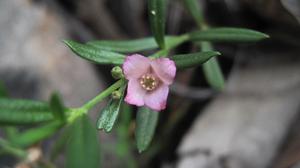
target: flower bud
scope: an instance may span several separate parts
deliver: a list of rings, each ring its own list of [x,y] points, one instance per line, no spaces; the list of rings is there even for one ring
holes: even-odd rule
[[[111,97],[116,100],[120,99],[122,95],[120,91],[118,90],[113,92],[112,91]]]
[[[114,79],[119,79],[124,77],[123,72],[121,67],[117,66],[116,66],[112,68],[111,73],[111,74]]]

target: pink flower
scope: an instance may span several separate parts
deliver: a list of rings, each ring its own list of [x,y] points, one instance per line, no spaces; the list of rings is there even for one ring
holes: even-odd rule
[[[134,55],[127,56],[123,65],[123,69],[125,77],[128,81],[127,96],[126,94],[125,101],[129,104],[140,106],[146,106],[154,110],[158,111],[162,110],[166,108],[166,104],[167,98],[169,91],[169,85],[172,84],[176,73],[176,67],[174,62],[168,58],[151,59],[138,54],[132,54]]]

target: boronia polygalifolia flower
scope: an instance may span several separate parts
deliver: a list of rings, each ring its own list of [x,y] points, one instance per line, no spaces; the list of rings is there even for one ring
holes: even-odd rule
[[[127,96],[126,94],[125,101],[129,104],[140,106],[146,106],[154,110],[158,111],[162,110],[166,108],[166,104],[169,91],[169,86],[173,83],[176,72],[176,67],[174,62],[168,58],[163,58],[151,59],[138,54],[132,54],[134,55],[127,56],[124,62],[123,66],[123,70],[125,77],[128,81]]]

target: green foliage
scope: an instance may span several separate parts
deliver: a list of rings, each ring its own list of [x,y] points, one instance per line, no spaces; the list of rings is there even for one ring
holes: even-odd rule
[[[30,124],[34,124],[52,120],[53,119],[53,115],[49,107],[46,103],[37,101],[26,100],[16,99],[0,98],[0,124],[3,125],[9,125]]]
[[[69,135],[66,130],[63,130],[59,135],[59,136],[55,141],[50,153],[50,160],[53,161],[57,158],[57,157],[64,149],[67,143],[68,137]]]
[[[197,31],[189,33],[190,40],[198,41],[202,41],[221,42],[255,42],[264,39],[269,38],[269,36],[263,33],[256,31],[248,29],[242,28],[213,28],[201,31]]]
[[[1,148],[14,155],[19,156],[25,156],[26,152],[22,150],[45,139],[56,133],[61,128],[67,125],[69,129],[65,131],[54,146],[51,156],[51,160],[54,160],[63,147],[66,146],[66,168],[95,168],[100,166],[100,147],[96,129],[92,125],[87,114],[94,106],[110,95],[113,95],[107,106],[103,109],[97,123],[97,128],[102,129],[106,132],[110,132],[117,120],[122,103],[124,101],[125,81],[121,68],[118,67],[113,69],[113,77],[120,80],[106,89],[94,98],[79,108],[68,108],[64,106],[63,102],[57,94],[52,95],[49,103],[28,100],[12,99],[7,98],[8,95],[3,85],[0,82],[0,125],[12,125],[35,124],[39,127],[26,130],[20,133],[15,127],[5,127],[4,131],[8,141],[0,139],[0,144]],[[110,41],[112,40],[99,40],[88,42],[84,44],[69,40],[64,41],[67,46],[76,54],[82,58],[98,64],[112,64],[119,65],[123,64],[125,57],[124,53],[131,53],[160,48],[158,51],[150,56],[151,59],[168,56],[171,50],[184,42],[191,41],[201,47],[202,52],[186,54],[175,55],[170,58],[174,61],[178,69],[191,67],[203,64],[204,73],[208,82],[214,89],[221,90],[224,88],[224,78],[217,60],[214,56],[220,55],[218,51],[214,51],[210,42],[254,42],[270,37],[267,35],[257,31],[241,28],[210,28],[206,24],[197,0],[184,0],[186,7],[197,23],[199,29],[201,30],[177,36],[165,36],[165,22],[166,6],[167,0],[148,0],[149,19],[152,32],[154,37],[143,38],[134,40]],[[136,128],[135,133],[138,151],[142,152],[146,150],[152,141],[158,121],[159,113],[146,107],[142,107],[138,109],[136,120]],[[119,141],[117,145],[118,149],[116,150],[118,155],[129,160],[131,166],[136,165],[130,156],[130,150],[131,144],[128,142],[130,138],[127,131],[130,126],[131,110],[126,104],[120,122],[120,124],[117,128],[117,134]]]
[[[139,152],[142,152],[146,150],[150,144],[154,135],[158,120],[159,114],[159,112],[154,111],[146,107],[140,107],[137,113],[136,122],[136,128],[135,133],[137,145]]]
[[[215,56],[221,55],[219,54],[221,53],[214,51],[208,51],[206,52],[202,52],[187,54],[175,55],[172,57],[171,58],[175,63],[177,68],[188,68],[202,64],[209,60],[211,58]]]
[[[10,154],[22,159],[26,158],[27,154],[24,150],[17,148],[14,146],[9,142],[4,139],[0,138],[0,154]]]
[[[205,77],[207,81],[212,88],[216,90],[223,90],[225,83],[222,71],[221,70],[217,59],[215,58],[211,58],[210,60],[203,64],[203,69]],[[201,42],[201,47],[202,51],[204,51],[208,52],[212,50],[213,50],[212,45],[208,42]]]
[[[98,64],[115,64],[119,65],[123,63],[125,56],[121,54],[113,52],[103,50],[99,50],[99,49],[92,46],[91,45],[83,44],[70,40],[65,40],[64,43],[75,53],[82,58]]]
[[[93,127],[88,117],[89,116],[84,115],[83,116],[79,118],[71,125],[69,135],[69,139],[67,143],[66,150],[66,168],[98,168],[100,165],[100,151],[98,136],[96,129]]]
[[[165,23],[166,5],[166,0],[148,0],[148,11],[150,22],[150,26],[153,34],[157,43],[161,49],[165,49],[166,45],[165,44],[164,38],[165,32]]]
[[[53,121],[51,122],[46,124],[42,126],[37,128],[33,128],[24,132],[25,133],[20,134],[10,141],[16,146],[23,147],[27,147],[32,145],[44,139],[49,137],[55,133],[62,125],[60,121]]]
[[[3,97],[8,97],[8,94],[2,82],[0,82],[0,98]]]
[[[156,42],[154,38],[150,37],[146,37],[148,38],[144,38],[132,40],[98,40],[87,42],[87,45],[90,45],[100,50],[104,50],[108,51],[124,53],[130,53],[143,51],[147,50],[156,49],[159,47]],[[182,43],[188,39],[188,36],[184,35],[182,36],[165,36],[166,48],[173,48],[178,45]]]
[[[221,70],[217,59],[215,58],[211,58],[210,60],[203,64],[203,68],[205,77],[210,86],[214,89],[219,91],[223,90],[225,83],[222,71]]]
[[[50,107],[52,111],[55,118],[61,120],[63,122],[67,121],[66,120],[65,112],[65,108],[60,98],[57,93],[53,93],[55,94],[52,94],[50,101]]]
[[[120,99],[113,99],[112,97],[106,107],[102,110],[99,118],[97,122],[97,128],[100,129],[104,129],[106,133],[107,132],[110,132],[112,129],[117,119],[123,100],[124,102],[124,97],[125,87],[127,86],[123,86],[119,91],[121,92],[121,96]]]
[[[195,0],[184,0],[185,6],[190,13],[191,15],[194,19],[199,27],[202,27],[204,24],[204,19],[202,13],[202,12],[199,5],[199,1]]]
[[[92,46],[96,48],[101,50],[105,50],[115,52],[127,53],[136,52],[147,50],[154,49],[158,48],[158,46],[154,39],[155,38],[149,37],[148,38],[144,38],[132,40],[123,40],[119,41],[113,40],[103,40],[91,41],[87,43],[87,44]]]

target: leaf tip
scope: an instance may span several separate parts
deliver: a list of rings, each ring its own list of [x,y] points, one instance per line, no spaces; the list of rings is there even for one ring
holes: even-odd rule
[[[217,51],[215,52],[216,56],[218,56],[223,55],[219,52]]]
[[[270,35],[263,33],[264,38],[266,39],[271,38]]]

